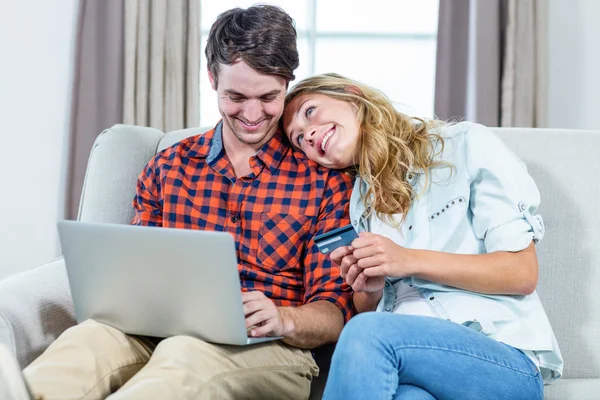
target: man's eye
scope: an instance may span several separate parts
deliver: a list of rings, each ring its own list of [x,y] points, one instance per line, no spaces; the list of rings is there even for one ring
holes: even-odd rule
[[[241,97],[236,97],[230,96],[229,99],[234,102],[241,102],[245,99]]]
[[[261,100],[263,102],[270,102],[274,100],[275,100],[276,97],[274,96],[269,96],[267,97],[262,97]]]
[[[315,106],[311,106],[306,109],[305,114],[306,118],[309,118],[313,112],[316,107]]]

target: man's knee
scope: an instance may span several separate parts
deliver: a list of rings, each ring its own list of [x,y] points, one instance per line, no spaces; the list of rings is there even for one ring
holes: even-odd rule
[[[180,335],[167,338],[161,341],[156,348],[155,353],[156,355],[167,354],[174,358],[178,358],[182,357],[186,358],[193,354],[208,352],[210,349],[216,347],[214,345],[193,337]]]

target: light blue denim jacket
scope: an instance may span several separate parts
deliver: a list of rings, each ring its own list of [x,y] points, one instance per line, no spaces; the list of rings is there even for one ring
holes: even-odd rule
[[[444,151],[438,158],[451,164],[456,168],[438,167],[431,170],[430,183],[424,193],[424,171],[413,170],[407,173],[407,179],[420,195],[415,199],[404,220],[406,236],[405,247],[463,254],[479,254],[497,251],[518,251],[526,248],[533,240],[537,242],[542,239],[545,229],[541,217],[535,214],[540,202],[539,192],[525,165],[490,129],[478,124],[464,122],[442,128],[438,131],[444,138]],[[490,337],[519,349],[534,351],[540,362],[540,369],[545,382],[549,382],[562,376],[563,361],[556,339],[546,314],[536,292],[530,295],[489,295],[476,293],[408,276],[404,281],[418,290],[438,316],[475,329]],[[352,222],[358,232],[369,230],[369,217],[360,195],[368,186],[358,176],[349,208]],[[395,292],[392,284],[399,279],[388,278],[377,311],[392,312],[395,301]]]

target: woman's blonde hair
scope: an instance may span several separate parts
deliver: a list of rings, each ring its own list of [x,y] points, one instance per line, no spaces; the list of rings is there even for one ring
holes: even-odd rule
[[[380,217],[392,222],[390,217],[394,214],[403,213],[403,220],[418,192],[414,193],[413,186],[405,179],[409,171],[422,169],[425,175],[425,191],[430,178],[430,169],[439,165],[449,165],[441,161],[436,161],[436,157],[443,151],[444,140],[435,130],[445,123],[436,120],[428,121],[420,118],[410,117],[396,110],[388,97],[381,92],[362,83],[349,79],[337,74],[329,73],[304,79],[293,87],[287,95],[285,101],[286,106],[296,97],[312,93],[322,94],[332,98],[352,103],[357,107],[357,117],[359,124],[359,144],[355,162],[358,174],[369,186],[368,190],[360,195],[364,203]]]

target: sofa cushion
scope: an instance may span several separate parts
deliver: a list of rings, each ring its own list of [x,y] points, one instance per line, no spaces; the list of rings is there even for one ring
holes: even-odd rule
[[[79,211],[79,220],[93,222],[116,223],[128,224],[133,216],[132,200],[135,194],[137,178],[146,164],[155,154],[159,142],[164,136],[163,132],[156,129],[143,127],[123,125],[116,125],[104,131],[98,136],[90,153],[81,199]]]
[[[567,399],[586,400],[597,400],[600,396],[600,379],[561,379],[545,387],[544,400],[563,400]]]
[[[0,343],[6,345],[16,356],[21,367],[25,367],[45,350],[63,331],[75,324],[75,317],[63,258],[56,260],[19,273],[0,280]]]

